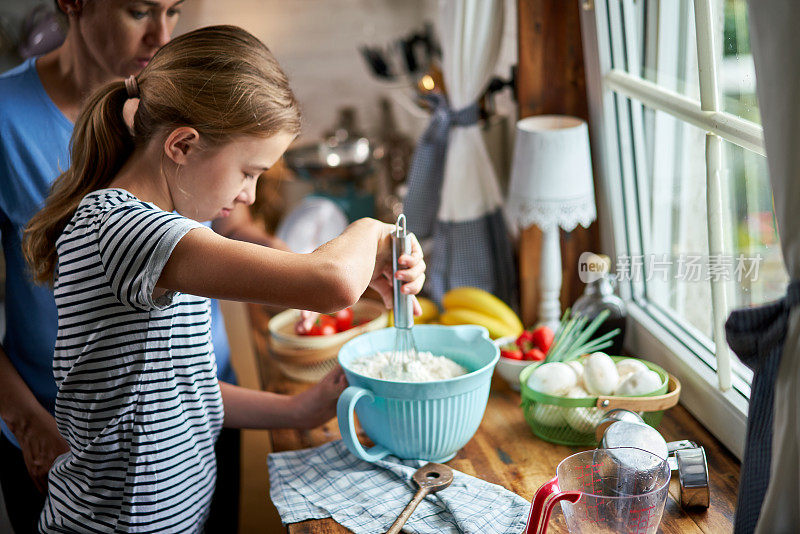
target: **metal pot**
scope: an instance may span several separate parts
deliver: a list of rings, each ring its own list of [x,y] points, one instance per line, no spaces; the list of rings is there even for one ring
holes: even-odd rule
[[[341,140],[330,138],[321,142],[302,146],[288,150],[284,156],[286,164],[301,177],[312,180],[328,181],[332,180],[341,181],[353,180],[365,176],[371,172],[372,158],[370,142],[364,137]]]

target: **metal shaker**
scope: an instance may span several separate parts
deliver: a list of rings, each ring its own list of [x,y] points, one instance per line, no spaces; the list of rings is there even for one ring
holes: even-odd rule
[[[602,448],[634,447],[646,450],[662,458],[666,458],[672,471],[678,471],[680,486],[680,505],[685,508],[699,507],[706,508],[710,505],[710,493],[707,461],[704,448],[696,443],[688,440],[676,441],[667,443],[658,431],[646,424],[637,413],[622,409],[609,410],[596,428],[596,435]]]

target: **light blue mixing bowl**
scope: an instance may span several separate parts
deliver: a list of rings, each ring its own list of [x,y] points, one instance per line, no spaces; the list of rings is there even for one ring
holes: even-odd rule
[[[486,328],[470,325],[457,326],[421,325],[412,328],[417,349],[448,357],[468,369],[468,374],[449,379],[417,383],[393,381],[370,378],[350,370],[349,365],[356,358],[394,349],[396,329],[389,328],[360,335],[342,346],[338,357],[350,385],[339,398],[337,408],[338,421],[343,440],[352,453],[367,461],[376,461],[390,454],[406,459],[419,459],[441,463],[452,459],[458,450],[468,442],[477,430],[482,419],[488,398],[493,370],[499,358],[499,350],[491,341]],[[376,445],[367,451],[359,442],[354,427],[354,411],[365,432]]]

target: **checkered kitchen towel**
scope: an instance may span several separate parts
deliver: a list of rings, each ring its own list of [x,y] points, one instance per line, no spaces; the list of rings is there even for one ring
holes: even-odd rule
[[[330,517],[357,534],[385,533],[418,490],[411,479],[413,472],[427,462],[417,460],[399,460],[394,457],[372,463],[361,460],[350,453],[342,441],[335,441],[316,448],[270,454],[268,458],[270,494],[284,524]],[[525,499],[501,487],[456,471],[454,481],[449,487],[424,498],[403,528],[404,532],[424,534],[461,533],[482,534],[521,533],[524,529],[530,505]]]

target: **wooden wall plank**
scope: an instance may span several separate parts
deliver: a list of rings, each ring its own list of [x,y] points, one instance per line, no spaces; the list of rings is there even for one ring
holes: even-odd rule
[[[563,114],[576,116],[588,121],[588,109],[580,28],[580,2],[573,0],[518,0],[518,63],[517,92],[520,118],[543,114]],[[571,233],[562,233],[561,239],[563,276],[561,299],[562,308],[569,306],[582,294],[583,286],[578,277],[577,260],[583,251],[600,252],[599,230],[596,222],[587,229],[579,227]],[[523,321],[527,326],[536,322],[539,293],[538,286],[538,267],[541,249],[541,233],[537,227],[522,231],[520,246],[520,305]]]
[[[521,231],[520,239],[519,258],[520,313],[524,326],[533,325],[538,317],[538,307],[540,296],[539,286],[540,262],[543,233],[535,225]]]

